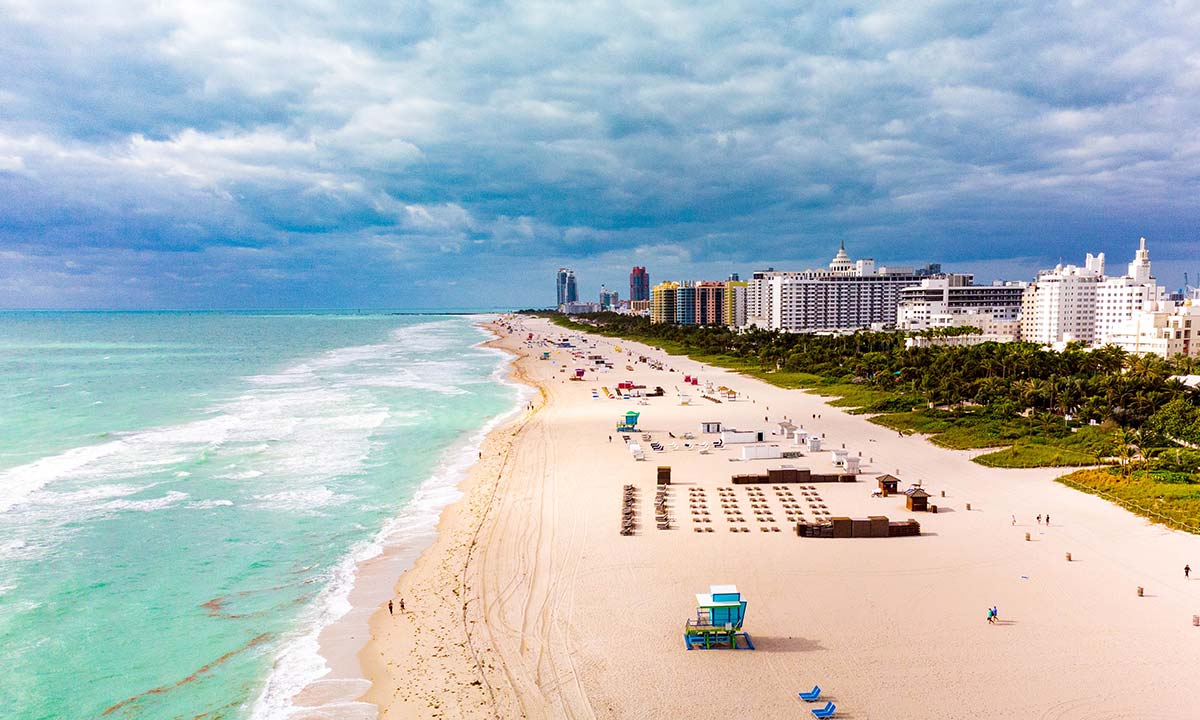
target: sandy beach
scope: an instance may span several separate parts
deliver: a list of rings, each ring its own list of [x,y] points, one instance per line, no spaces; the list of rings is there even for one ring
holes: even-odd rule
[[[357,656],[372,685],[362,699],[378,706],[380,718],[786,718],[811,716],[796,692],[819,684],[842,718],[1200,718],[1195,668],[1200,666],[1200,579],[1184,580],[1184,563],[1200,569],[1200,538],[1153,525],[1121,508],[1053,482],[1060,469],[998,470],[973,464],[969,453],[938,448],[920,437],[905,437],[829,406],[819,396],[780,388],[624,341],[589,338],[614,367],[571,383],[572,351],[525,344],[528,332],[539,339],[564,333],[544,320],[517,319],[517,327],[494,344],[517,354],[513,378],[538,388],[531,409],[491,433],[462,487],[465,496],[442,512],[437,539],[395,583],[396,615],[378,606],[370,619],[370,640]],[[790,460],[741,460],[736,444],[703,454],[669,437],[698,432],[704,420],[770,434],[784,418],[863,459],[860,482],[814,485],[831,515],[919,520],[920,537],[829,539],[796,537],[783,491],[760,485],[770,521],[751,516],[749,486],[731,485],[731,474],[762,472],[785,463],[833,473],[828,451]],[[735,584],[749,604],[745,626],[757,650],[684,650],[684,622],[695,614],[694,596],[714,584]],[[901,497],[872,497],[877,474],[898,475],[902,488],[919,481],[940,509],[936,514],[908,512]],[[638,434],[681,446],[635,461],[613,426],[626,410],[641,411]],[[737,390],[740,399],[713,404],[692,390],[690,405],[681,405],[675,391],[686,374]],[[672,529],[658,530],[653,521],[655,468],[671,465]],[[667,390],[663,397],[624,401],[592,393],[626,380]],[[618,534],[624,484],[636,485],[639,526],[631,537]],[[730,524],[718,500],[718,489],[731,489],[748,522]],[[695,522],[689,502],[703,490],[709,522]],[[660,360],[673,372],[636,362],[639,354]],[[985,621],[991,606],[999,608],[999,624]],[[729,532],[730,525],[748,525],[751,532]]]

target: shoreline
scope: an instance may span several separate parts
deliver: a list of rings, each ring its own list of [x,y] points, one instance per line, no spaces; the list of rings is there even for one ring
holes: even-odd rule
[[[350,590],[342,600],[341,616],[316,628],[315,638],[304,636],[314,642],[313,657],[324,663],[324,671],[317,677],[280,694],[273,706],[287,718],[340,718],[344,720],[372,720],[378,716],[378,708],[362,699],[371,683],[359,657],[369,641],[372,617],[385,610],[395,579],[408,571],[439,538],[439,527],[446,508],[462,500],[467,477],[478,461],[469,454],[480,451],[488,437],[504,426],[519,419],[529,392],[526,386],[512,380],[516,354],[496,345],[500,336],[484,318],[473,324],[486,337],[473,347],[489,349],[504,357],[491,376],[497,382],[514,386],[517,395],[513,406],[488,420],[460,444],[447,449],[445,457],[400,510],[364,547],[351,550],[346,561],[351,567]],[[366,552],[365,558],[354,556]]]
[[[436,540],[395,584],[409,612],[371,617],[372,638],[360,656],[373,685],[362,699],[378,704],[380,718],[636,717],[651,714],[667,717],[792,717],[807,712],[794,693],[819,682],[843,712],[856,717],[1134,717],[1149,693],[1160,716],[1185,716],[1192,702],[1184,669],[1200,662],[1190,619],[1200,608],[1200,584],[1185,584],[1179,571],[1185,558],[1200,558],[1200,538],[1153,525],[1104,500],[1057,484],[1063,469],[994,469],[971,463],[972,452],[952,450],[869,423],[822,398],[652,350],[641,343],[587,335],[588,352],[612,356],[615,372],[570,384],[557,368],[586,364],[555,348],[548,364],[521,348],[526,328],[542,336],[575,335],[547,323],[519,318],[510,343],[521,355],[512,365],[541,389],[543,403],[516,428],[501,428],[463,486],[464,498],[443,510]],[[639,431],[666,440],[714,419],[747,430],[790,418],[862,457],[862,481],[815,486],[836,515],[919,519],[922,536],[896,539],[800,539],[788,531],[778,493],[764,485],[769,506],[785,532],[728,534],[721,507],[709,503],[712,535],[686,506],[693,493],[734,493],[745,506],[748,488],[730,485],[730,473],[760,472],[780,461],[739,460],[734,446],[704,455],[682,449],[651,453],[639,464],[611,434],[615,416],[635,405],[587,393],[626,378],[667,387],[667,397],[648,398]],[[756,652],[685,652],[678,637],[694,593],[731,581],[747,596]],[[645,513],[633,537],[618,537],[616,516],[621,485],[634,483],[645,506],[654,492],[657,463],[673,465],[672,530],[656,530]],[[871,498],[874,476],[885,473],[925,484],[940,506],[938,513],[908,513],[897,500]],[[686,372],[736,389],[742,397],[721,404],[681,405],[672,397]],[[629,351],[662,360],[678,372],[653,371],[625,357]],[[824,450],[799,461],[819,473],[833,467]],[[983,608],[1000,605],[1001,627],[983,622]],[[1049,510],[1054,526],[1029,521]],[[920,683],[911,683],[911,667],[922,667]]]
[[[468,565],[477,546],[478,530],[499,491],[507,451],[528,420],[548,402],[541,386],[531,381],[521,363],[524,356],[503,344],[504,336],[498,336],[484,345],[504,352],[513,358],[507,365],[506,381],[525,387],[525,400],[533,403],[533,410],[516,408],[516,416],[496,425],[480,442],[479,456],[456,485],[462,496],[441,509],[433,542],[425,547],[405,571],[392,577],[391,597],[405,600],[406,609],[390,616],[384,606],[377,606],[369,618],[370,637],[357,653],[357,660],[370,684],[358,699],[378,709],[378,718],[407,717],[405,707],[418,713],[439,707],[438,689],[415,678],[426,669],[424,662],[405,664],[419,657],[415,652],[396,653],[396,624],[408,624],[409,638],[419,634],[415,621],[432,620],[443,627],[446,635],[430,641],[444,642],[435,650],[456,652],[455,663],[461,671],[484,666],[466,620],[467,608],[459,601],[465,594],[465,579],[460,584],[436,582],[435,578],[462,576],[454,570]],[[479,707],[496,702],[487,672],[476,672],[477,677],[465,685],[477,691]],[[436,603],[421,599],[420,592],[438,598]],[[457,677],[457,672],[441,673],[441,677]],[[396,679],[403,676],[408,694]],[[410,650],[418,649],[415,640],[407,644]]]

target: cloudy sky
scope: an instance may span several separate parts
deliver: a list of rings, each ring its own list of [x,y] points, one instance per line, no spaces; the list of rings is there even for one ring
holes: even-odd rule
[[[907,265],[935,261],[989,278],[1027,279],[1039,267],[1105,250],[1112,266],[1127,263],[1140,235],[1148,237],[1157,275],[1173,288],[1200,271],[1200,2],[921,1],[807,3],[727,0],[699,10],[687,2],[390,2],[303,0],[285,3],[0,0],[0,307],[405,307],[550,304],[555,267],[576,267],[585,298],[606,282],[625,293],[629,265],[648,265],[652,278],[716,278],[761,267],[799,268],[826,263],[843,239],[852,255]]]

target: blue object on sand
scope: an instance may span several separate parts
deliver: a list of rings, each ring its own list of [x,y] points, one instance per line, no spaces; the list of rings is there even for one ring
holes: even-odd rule
[[[818,685],[814,685],[813,689],[808,692],[799,692],[798,695],[801,699],[807,702],[815,702],[820,697],[821,689]]]
[[[836,705],[831,702],[827,702],[827,704],[822,708],[811,710],[812,715],[817,718],[828,718],[833,716],[836,710]]]

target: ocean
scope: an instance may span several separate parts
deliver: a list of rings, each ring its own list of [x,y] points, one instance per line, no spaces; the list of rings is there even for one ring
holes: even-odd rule
[[[172,313],[30,313],[0,313],[0,715],[11,720],[82,718],[236,718],[278,720],[287,716],[291,693],[325,671],[315,634],[346,612],[356,564],[389,543],[427,542],[437,513],[449,500],[487,425],[519,406],[522,391],[502,379],[508,360],[499,352],[476,346],[487,337],[470,317],[325,314]]]

